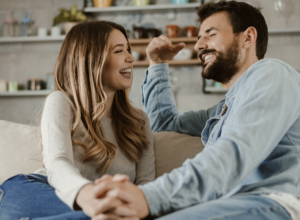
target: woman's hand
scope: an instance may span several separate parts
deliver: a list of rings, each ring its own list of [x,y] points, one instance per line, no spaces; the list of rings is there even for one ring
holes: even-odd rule
[[[136,214],[138,218],[143,218],[149,215],[150,211],[149,210],[148,204],[144,195],[142,191],[138,187],[131,183],[127,181],[128,177],[124,175],[118,174],[113,177],[107,175],[95,181],[97,184],[97,188],[98,196],[105,194],[112,197],[117,198],[123,201],[123,194],[125,193],[131,196],[131,200],[126,204],[122,203],[117,207],[106,214],[101,215],[104,217],[108,214],[114,214],[119,215],[117,214],[121,212],[116,212],[117,209],[122,210],[127,209],[136,210]],[[98,218],[92,218],[92,220],[96,220]],[[103,203],[108,202],[103,200]],[[109,204],[103,204],[103,206],[107,205]]]
[[[113,191],[106,193],[100,194],[97,185],[93,184],[88,184],[82,187],[77,196],[76,200],[77,204],[81,207],[85,214],[89,216],[94,220],[111,220],[115,219],[126,220],[133,220],[138,219],[136,216],[136,211],[125,205],[133,201],[131,195],[126,192]]]
[[[100,178],[97,179],[93,182],[96,184],[98,184],[102,182],[107,180],[111,180],[117,182],[125,182],[129,181],[129,176],[127,175],[121,174],[117,174],[113,176],[113,177],[107,174],[104,175]]]

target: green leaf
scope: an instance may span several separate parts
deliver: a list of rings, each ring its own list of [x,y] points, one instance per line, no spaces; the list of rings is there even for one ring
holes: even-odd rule
[[[58,24],[63,22],[67,22],[68,20],[69,19],[61,15],[59,15],[55,17],[53,22],[53,26],[57,25]]]
[[[58,24],[63,22],[74,21],[86,21],[87,19],[86,15],[81,11],[77,11],[77,4],[73,5],[70,11],[66,10],[65,8],[61,8],[60,10],[60,14],[55,17],[53,21],[53,26],[57,25]]]
[[[76,15],[76,18],[75,19],[79,21],[86,21],[87,19],[87,18],[82,12],[78,12]]]
[[[77,5],[75,5],[77,4],[73,5],[70,11],[71,16],[75,16],[77,11]]]

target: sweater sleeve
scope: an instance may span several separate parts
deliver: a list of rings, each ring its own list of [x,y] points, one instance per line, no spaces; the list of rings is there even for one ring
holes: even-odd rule
[[[141,110],[142,114],[142,116],[145,121],[144,134],[145,132],[146,137],[150,143],[147,149],[144,149],[143,154],[140,159],[138,163],[136,165],[136,175],[135,184],[137,185],[141,185],[149,182],[154,180],[155,178],[155,158],[154,153],[153,138],[149,120],[147,114]]]
[[[47,173],[49,184],[55,188],[55,191],[58,197],[72,209],[77,195],[80,189],[85,185],[92,182],[81,176],[79,169],[74,165],[73,150],[71,137],[71,133],[73,118],[72,103],[64,93],[59,91],[55,91],[48,96],[45,103],[41,123],[41,128],[43,151],[43,162],[47,170]]]

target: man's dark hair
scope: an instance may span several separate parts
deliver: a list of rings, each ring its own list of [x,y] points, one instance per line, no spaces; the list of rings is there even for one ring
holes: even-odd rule
[[[268,30],[266,22],[262,14],[261,13],[259,8],[256,8],[246,3],[233,1],[220,0],[220,2],[216,3],[207,3],[199,7],[197,13],[199,17],[199,21],[202,23],[205,19],[216,13],[225,11],[228,14],[229,20],[233,28],[233,33],[240,33],[245,31],[248,27],[253,27],[257,30],[256,53],[258,59],[263,59],[265,54],[267,50],[268,40]]]

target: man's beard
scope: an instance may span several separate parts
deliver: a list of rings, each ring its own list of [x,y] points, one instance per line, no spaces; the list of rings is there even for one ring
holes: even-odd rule
[[[226,53],[215,51],[217,50],[210,50],[210,49],[202,51],[200,55],[202,62],[202,55],[206,53],[215,52],[216,54],[215,59],[211,64],[207,64],[203,67],[202,76],[204,78],[213,80],[224,84],[229,82],[234,75],[238,72],[240,68],[239,61],[239,52],[240,52],[238,43],[239,43],[237,39],[235,39],[231,45]],[[207,65],[211,65],[207,67],[206,68]]]

